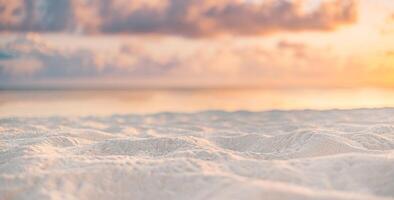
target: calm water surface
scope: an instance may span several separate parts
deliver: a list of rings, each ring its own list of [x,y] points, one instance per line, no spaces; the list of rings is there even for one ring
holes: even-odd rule
[[[278,109],[284,110],[293,109],[340,109],[361,108],[394,107],[394,90],[362,89],[312,90],[272,90],[250,89],[205,89],[197,90],[192,90],[53,90],[47,91],[43,90],[27,91],[0,91],[0,117],[23,116],[77,116],[96,115],[131,114],[143,114],[159,112],[192,112],[208,110],[217,110],[234,111],[239,110],[258,111]]]

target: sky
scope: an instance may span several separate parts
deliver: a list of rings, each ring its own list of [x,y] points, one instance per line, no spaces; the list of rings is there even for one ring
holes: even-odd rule
[[[59,87],[244,87],[281,88],[361,88],[365,87],[382,88],[394,88],[394,1],[390,0],[136,0],[132,1],[124,0],[0,0],[0,88]]]

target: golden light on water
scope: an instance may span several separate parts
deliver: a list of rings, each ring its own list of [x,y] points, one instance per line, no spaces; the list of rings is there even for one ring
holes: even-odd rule
[[[216,110],[235,111],[239,110],[260,111],[278,109],[282,110],[297,109],[346,109],[357,108],[394,107],[394,90],[376,89],[346,89],[324,90],[272,90],[250,89],[206,89],[204,90],[128,90],[100,91],[87,90],[75,91],[32,91],[28,92],[8,91],[4,91],[0,93],[0,116],[75,116],[98,115],[127,114],[143,114],[161,112],[194,112],[206,110]]]

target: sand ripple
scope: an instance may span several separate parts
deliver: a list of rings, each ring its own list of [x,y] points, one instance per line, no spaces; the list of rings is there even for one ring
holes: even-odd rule
[[[94,117],[66,118],[60,117],[38,118],[0,118],[0,199],[394,199],[394,109],[359,109],[355,110],[305,111],[233,112],[212,111],[189,114],[181,113],[162,113],[150,115],[118,115],[107,117]]]

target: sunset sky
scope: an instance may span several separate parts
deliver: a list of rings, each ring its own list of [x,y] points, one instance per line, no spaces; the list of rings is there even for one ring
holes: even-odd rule
[[[278,88],[344,88],[363,87],[394,88],[394,0],[209,0],[57,0],[0,0],[0,87],[176,87],[220,87],[224,86]]]

